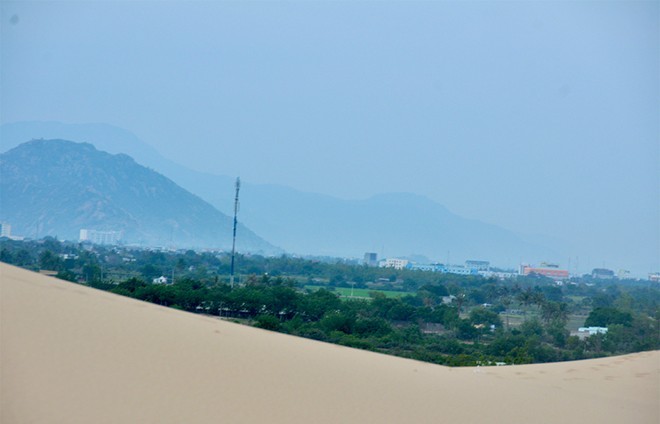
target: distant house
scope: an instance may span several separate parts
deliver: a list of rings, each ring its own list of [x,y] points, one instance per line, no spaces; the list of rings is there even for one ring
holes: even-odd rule
[[[452,295],[448,295],[450,296],[443,296],[442,299],[443,304],[449,304],[453,302],[456,298],[456,296]]]
[[[443,334],[447,332],[446,328],[443,324],[433,323],[425,323],[420,326],[420,330],[422,333],[429,334]]]
[[[489,271],[490,267],[490,262],[486,261],[478,260],[467,260],[465,263],[465,268],[471,269],[479,271]]]
[[[152,283],[155,284],[168,284],[168,280],[167,277],[163,276],[159,276],[161,277],[155,278],[153,279]]]
[[[616,276],[615,275],[614,271],[608,269],[600,268],[596,268],[594,269],[593,269],[591,274],[594,279],[612,279]]]
[[[605,334],[609,331],[607,327],[580,327],[575,335],[582,340],[588,337],[598,334]]]
[[[580,332],[585,332],[589,333],[589,335],[599,334],[604,334],[608,332],[608,327],[603,327],[594,326],[590,327],[581,327],[577,330]]]
[[[385,268],[393,268],[398,270],[402,270],[408,266],[409,261],[405,259],[393,258],[387,258],[379,263],[379,266]]]
[[[60,254],[57,256],[63,260],[76,260],[80,257],[78,255],[66,253],[62,253],[64,254]]]

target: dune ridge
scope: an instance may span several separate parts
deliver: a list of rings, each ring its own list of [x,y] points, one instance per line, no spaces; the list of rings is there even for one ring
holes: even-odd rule
[[[215,422],[246,423],[258,422],[353,423],[433,423],[444,422],[467,423],[656,423],[660,422],[660,351],[584,361],[499,367],[449,368],[280,334],[170,309],[36,274],[0,263],[0,416],[2,423],[202,423]]]

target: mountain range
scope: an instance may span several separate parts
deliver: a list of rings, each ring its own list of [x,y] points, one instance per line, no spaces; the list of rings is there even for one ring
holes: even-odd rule
[[[231,247],[232,219],[203,200],[180,187],[164,176],[135,162],[132,158],[124,154],[113,155],[96,149],[93,145],[62,140],[47,140],[39,139],[24,143],[0,155],[0,166],[2,178],[0,182],[0,220],[11,223],[14,232],[29,237],[56,236],[63,239],[77,240],[81,229],[121,232],[124,242],[150,246],[207,247],[227,250]],[[244,226],[239,226],[238,250],[270,254],[282,252]]]
[[[484,259],[500,265],[513,266],[522,260],[529,261],[558,260],[562,245],[548,238],[522,235],[488,223],[463,218],[453,213],[440,204],[426,197],[409,193],[387,193],[360,200],[345,200],[322,194],[303,192],[287,186],[242,182],[239,220],[261,237],[291,253],[315,255],[360,257],[366,250],[392,256],[422,255],[437,261],[459,262],[466,259]],[[61,138],[90,143],[111,153],[127,153],[141,163],[165,175],[182,187],[226,213],[233,211],[234,178],[195,171],[162,157],[157,151],[126,130],[105,124],[65,124],[53,122],[23,122],[1,125],[2,151],[34,138]]]

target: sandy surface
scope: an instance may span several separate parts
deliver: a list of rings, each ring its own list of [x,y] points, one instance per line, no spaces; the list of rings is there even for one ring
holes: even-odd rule
[[[480,368],[449,368],[292,337],[173,310],[110,294],[0,264],[1,337],[0,412],[3,424],[20,423],[354,423],[660,423],[660,351],[603,359],[551,364]]]

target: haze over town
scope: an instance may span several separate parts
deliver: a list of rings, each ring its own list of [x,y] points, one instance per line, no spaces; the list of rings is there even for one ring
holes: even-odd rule
[[[359,3],[305,2],[283,3],[137,2],[2,2],[1,105],[0,124],[22,121],[103,122],[129,130],[171,160],[197,170],[240,177],[252,183],[278,184],[352,200],[388,192],[409,192],[427,196],[458,214],[526,234],[537,234],[559,240],[566,258],[578,256],[585,267],[628,267],[641,274],[660,269],[660,39],[658,2],[547,2],[539,3],[379,2]]]

